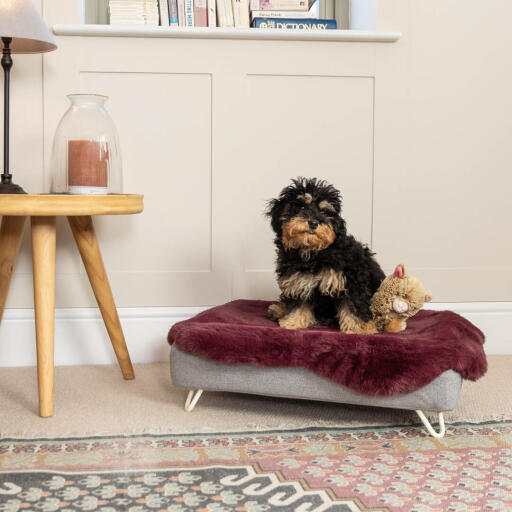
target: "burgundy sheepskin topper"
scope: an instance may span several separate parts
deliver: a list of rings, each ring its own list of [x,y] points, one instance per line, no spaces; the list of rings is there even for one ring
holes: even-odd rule
[[[188,320],[177,323],[170,330],[168,340],[183,351],[223,363],[281,367],[302,367],[334,381],[362,394],[387,396],[399,393],[409,393],[426,385],[445,371],[451,369],[458,372],[464,379],[475,380],[484,375],[488,367],[483,349],[484,334],[467,320],[450,311],[422,311],[407,321],[407,329],[400,333],[381,333],[371,335],[345,334],[331,327],[313,327],[297,330],[285,330],[266,317],[269,301],[238,300],[205,311]]]

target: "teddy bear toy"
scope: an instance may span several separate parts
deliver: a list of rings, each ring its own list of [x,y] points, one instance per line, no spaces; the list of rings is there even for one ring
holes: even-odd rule
[[[416,314],[422,307],[424,303],[431,301],[432,297],[430,293],[426,291],[422,283],[416,277],[406,274],[405,265],[399,264],[392,275],[387,276],[383,281],[371,299],[370,308],[375,323],[378,330],[392,333],[396,333],[405,330],[406,326],[406,320]]]

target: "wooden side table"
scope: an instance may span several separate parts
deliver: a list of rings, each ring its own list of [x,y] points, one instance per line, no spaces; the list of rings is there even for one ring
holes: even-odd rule
[[[143,195],[120,195],[94,196],[64,195],[0,195],[0,213],[3,217],[0,232],[0,323],[2,317],[10,283],[20,245],[26,216],[31,218],[32,251],[39,401],[39,416],[46,417],[53,415],[54,357],[55,262],[56,240],[56,216],[67,216],[73,234],[124,378],[135,379],[133,369],[93,226],[91,215],[135,214],[143,211]]]

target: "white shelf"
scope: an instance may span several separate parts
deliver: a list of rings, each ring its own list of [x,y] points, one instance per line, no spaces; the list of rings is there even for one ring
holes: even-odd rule
[[[336,30],[314,31],[266,29],[217,28],[199,27],[160,27],[70,24],[58,24],[53,26],[54,34],[60,36],[111,37],[171,38],[202,39],[264,40],[305,41],[364,42],[377,42],[390,43],[398,41],[402,35],[400,31],[380,30],[369,31],[355,30]]]

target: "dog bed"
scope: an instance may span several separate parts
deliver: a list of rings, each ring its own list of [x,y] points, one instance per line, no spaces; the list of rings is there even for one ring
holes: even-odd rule
[[[345,334],[332,327],[317,326],[293,331],[283,329],[266,317],[269,301],[238,300],[205,311],[191,319],[175,324],[170,330],[168,339],[171,344],[171,371],[174,384],[190,390],[185,409],[192,410],[201,394],[197,390],[228,391],[408,409],[415,409],[430,432],[438,436],[444,433],[442,412],[455,408],[463,379],[476,380],[485,373],[487,366],[483,348],[484,336],[473,324],[452,312],[421,311],[408,321],[407,329],[402,333]],[[440,433],[433,431],[422,410],[439,412]]]

